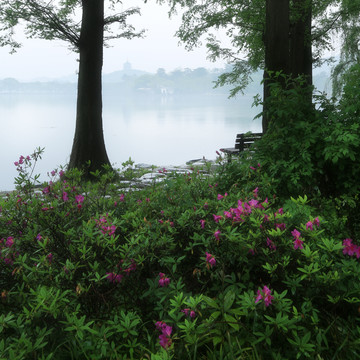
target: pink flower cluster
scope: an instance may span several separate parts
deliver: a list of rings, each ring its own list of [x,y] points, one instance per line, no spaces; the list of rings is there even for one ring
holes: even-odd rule
[[[106,273],[106,278],[112,283],[120,283],[122,281],[123,275],[121,274],[117,274],[113,272],[111,273]]]
[[[349,238],[347,238],[343,240],[343,245],[344,249],[343,250],[343,254],[351,256],[357,255],[356,256],[358,259],[360,256],[360,246],[358,246],[352,243],[353,240]]]
[[[27,156],[25,157],[21,155],[18,161],[15,161],[14,164],[17,168],[16,170],[19,172],[23,172],[23,170],[22,166],[25,162],[25,165],[28,165],[31,160],[30,156]]]
[[[293,239],[294,248],[295,250],[299,248],[299,249],[303,249],[303,240],[300,238],[301,234],[298,230],[294,229],[291,233],[292,234],[294,238]]]
[[[320,227],[318,226],[320,226],[320,222],[318,217],[317,217],[312,221],[308,221],[306,224],[306,230],[310,230],[312,231],[314,226]]]
[[[231,207],[229,211],[224,211],[224,213],[225,217],[234,221],[235,222],[243,222],[245,217],[251,214],[254,208],[255,209],[264,209],[263,203],[268,203],[268,199],[267,199],[263,202],[259,202],[261,201],[254,199],[252,199],[247,202],[243,202],[242,200],[238,200],[238,207],[236,208],[232,208]]]
[[[206,257],[206,261],[209,266],[212,267],[216,265],[216,261],[215,257],[211,254],[207,252],[205,252]]]
[[[160,279],[159,279],[158,283],[160,287],[167,287],[170,283],[170,278],[166,277],[166,275],[164,273],[160,272],[159,275]]]
[[[272,240],[268,237],[267,238],[267,246],[268,246],[270,250],[275,251],[276,251],[276,246]]]
[[[193,319],[196,317],[196,313],[195,311],[188,308],[186,308],[180,311],[182,312],[186,315],[184,316],[188,316]]]
[[[24,164],[24,161],[29,161],[31,160],[30,156],[27,156],[25,159],[25,157],[21,155],[19,159],[19,160],[14,162],[14,165],[17,166]]]
[[[226,192],[224,195],[218,194],[217,197],[218,200],[222,200],[224,197],[228,196],[228,195]]]
[[[84,196],[80,194],[81,195],[76,195],[75,197],[75,201],[79,210],[82,208],[82,204],[84,200]]]
[[[256,303],[257,303],[261,300],[263,300],[265,304],[266,308],[267,307],[272,304],[271,303],[271,302],[274,298],[271,294],[271,290],[266,286],[264,286],[262,290],[258,290],[257,292],[257,296],[255,302]]]
[[[14,238],[12,237],[8,237],[6,240],[5,245],[6,247],[11,248],[13,246],[14,242]]]
[[[101,229],[101,233],[105,235],[114,236],[116,230],[116,226],[108,222],[107,217],[108,214],[104,215],[106,216],[103,216],[99,219],[95,219],[95,220],[97,227]]]
[[[9,266],[13,264],[15,259],[18,254],[16,251],[14,244],[14,238],[10,236],[11,237],[5,238],[7,239],[2,238],[0,241],[0,259],[2,259],[6,265],[10,265]],[[7,252],[7,255],[4,255],[4,257],[1,250],[5,248],[12,249],[11,252]]]
[[[110,272],[106,273],[106,277],[110,283],[120,283],[124,277],[124,275],[122,274],[117,273],[113,272]],[[124,269],[119,265],[124,263],[124,260],[120,260],[122,261],[117,265],[118,269],[120,267],[119,271],[123,271],[124,274],[128,276],[131,272],[136,270],[136,262],[133,260],[131,260],[131,262],[129,266],[126,268]]]
[[[164,322],[163,321],[159,321],[155,323],[156,329],[161,332],[161,335],[159,335],[159,343],[163,348],[167,350],[171,345],[172,343],[171,336],[170,338],[172,331],[172,327],[168,325]]]

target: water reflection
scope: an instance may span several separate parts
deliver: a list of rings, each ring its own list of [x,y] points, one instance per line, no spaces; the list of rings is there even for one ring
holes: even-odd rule
[[[105,142],[110,160],[118,166],[130,157],[138,163],[147,163],[160,165],[175,164],[182,164],[191,159],[204,157],[214,159],[219,148],[232,146],[237,133],[249,131],[261,132],[261,122],[252,120],[259,110],[251,107],[252,97],[241,97],[229,100],[226,95],[216,94],[217,95],[176,97],[142,96],[138,98],[128,97],[105,96],[103,113]],[[47,172],[68,161],[73,139],[75,124],[75,94],[62,95],[0,94],[0,109],[3,135],[0,156],[1,173],[0,178],[0,190],[8,190],[13,188],[13,179],[16,174],[14,163],[20,155],[28,155],[38,146],[45,147],[45,154],[37,169],[45,181]]]

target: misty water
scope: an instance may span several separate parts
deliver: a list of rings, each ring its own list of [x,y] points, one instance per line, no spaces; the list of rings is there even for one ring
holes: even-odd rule
[[[261,119],[253,120],[259,109],[252,108],[253,96],[239,96],[235,99],[227,99],[226,94],[210,94],[212,95],[164,96],[143,95],[136,98],[110,95],[104,95],[103,118],[105,142],[110,160],[116,167],[121,167],[122,163],[130,158],[136,162],[163,166],[183,164],[190,160],[204,158],[215,159],[217,150],[223,147],[232,147],[237,133],[252,131],[257,132],[261,131]],[[17,174],[14,163],[20,156],[31,154],[36,147],[44,147],[45,151],[42,159],[34,172],[42,174],[41,180],[47,180],[46,173],[68,162],[72,144],[75,126],[75,111],[76,99],[75,95],[41,94],[0,94],[0,112],[2,131],[0,162],[0,191],[14,189],[14,178]]]

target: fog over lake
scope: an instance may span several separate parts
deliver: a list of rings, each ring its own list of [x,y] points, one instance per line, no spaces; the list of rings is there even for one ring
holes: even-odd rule
[[[110,161],[118,167],[130,157],[137,163],[144,163],[158,165],[180,165],[190,160],[200,158],[214,159],[219,148],[233,146],[236,133],[251,131],[261,131],[261,120],[252,120],[259,110],[251,107],[253,98],[249,96],[229,100],[225,94],[174,96],[159,96],[143,95],[138,98],[104,95],[103,118],[105,141]],[[21,155],[27,156],[37,147],[46,147],[43,159],[39,162],[36,172],[43,175],[41,179],[46,180],[46,173],[59,166],[67,163],[72,146],[75,124],[76,96],[52,94],[0,94],[0,103],[2,131],[0,190],[8,190],[13,188],[13,179],[16,174],[14,163]]]

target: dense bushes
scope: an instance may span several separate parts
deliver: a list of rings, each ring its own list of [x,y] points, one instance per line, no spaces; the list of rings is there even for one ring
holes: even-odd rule
[[[35,156],[21,159],[18,164],[20,172],[18,191],[9,194],[1,203],[0,229],[1,233],[0,288],[2,295],[0,306],[0,358],[5,359],[171,359],[293,359],[297,358],[350,359],[359,357],[359,340],[360,270],[358,241],[348,239],[344,218],[335,216],[330,205],[324,210],[313,206],[305,196],[293,198],[276,198],[273,184],[263,172],[262,165],[242,162],[239,183],[232,186],[231,173],[225,171],[218,177],[204,175],[196,170],[188,174],[169,176],[164,182],[139,191],[124,191],[113,185],[112,173],[99,175],[97,184],[81,182],[79,173],[52,172],[52,182],[43,185],[39,193],[34,193],[30,176]]]
[[[357,161],[360,155],[360,134],[359,130],[360,111],[359,106],[360,86],[357,80],[360,75],[360,66],[353,67],[347,76],[342,97],[338,103],[328,99],[323,95],[314,95],[314,104],[308,101],[312,89],[304,86],[304,82],[301,78],[293,79],[284,76],[285,90],[276,81],[271,84],[271,93],[267,105],[267,115],[270,120],[269,130],[258,145],[255,158],[262,164],[268,174],[277,184],[277,194],[287,196],[297,194],[320,194],[324,196],[340,196],[346,194],[351,197],[358,193],[359,187],[358,179],[360,175],[360,168]]]

